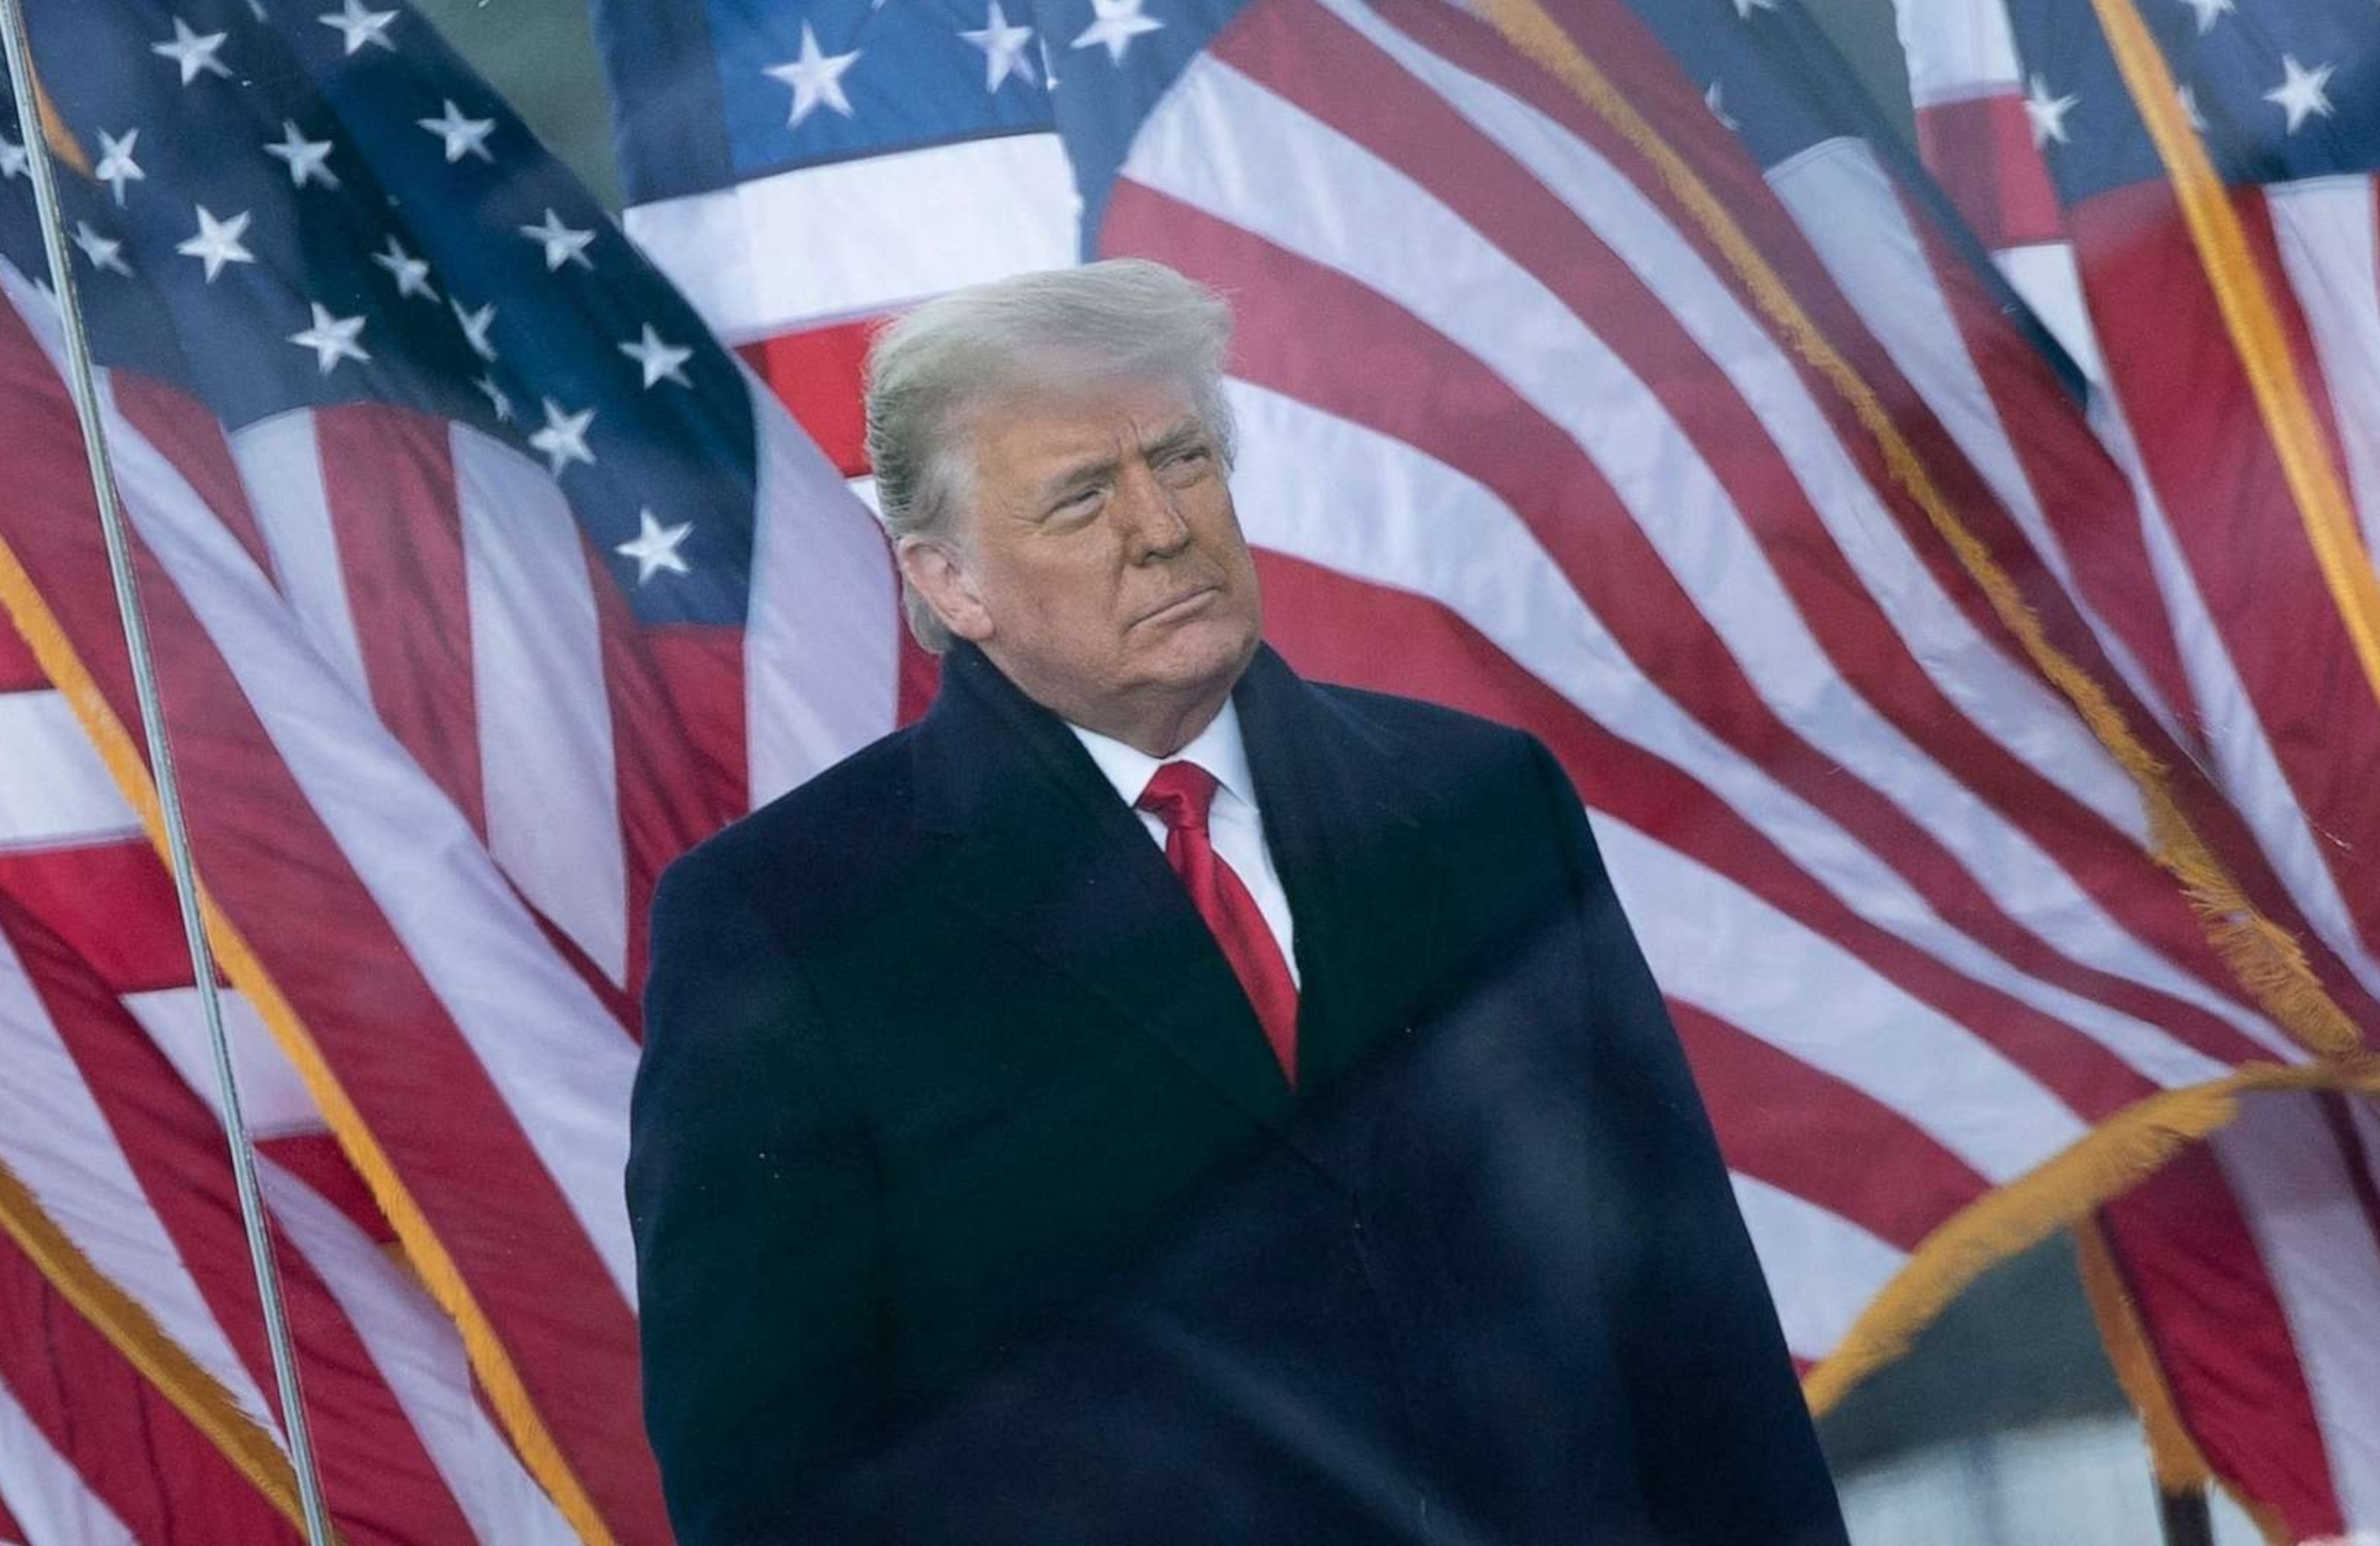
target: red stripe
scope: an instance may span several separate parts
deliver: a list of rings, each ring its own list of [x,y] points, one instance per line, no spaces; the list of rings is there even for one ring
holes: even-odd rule
[[[2366,948],[2380,947],[2380,892],[2362,856],[2380,850],[2380,803],[2370,798],[2370,769],[2380,764],[2380,705],[2362,673],[2350,634],[2323,577],[2198,254],[2166,184],[2157,180],[2095,196],[2072,212],[2083,279],[2119,394],[2143,437],[2142,453],[2186,563],[2252,700],[2290,792],[2316,833],[2314,847],[2330,869]],[[2281,311],[2299,366],[2327,432],[2330,408],[2282,270],[2261,194],[2237,189],[2233,200],[2257,267]]]
[[[1942,1221],[1991,1190],[1989,1183],[1927,1133],[1883,1103],[1695,1005],[1670,999],[1670,1013],[1730,1168],[1807,1199],[1905,1251],[1913,1251]]]
[[[0,898],[0,932],[9,939],[155,1214],[255,1383],[280,1412],[266,1335],[219,1124],[108,990],[67,952],[61,942]],[[298,1351],[324,1485],[346,1540],[469,1543],[474,1536],[431,1459],[344,1314],[307,1261],[284,1239],[278,1243],[278,1266]]]
[[[0,693],[13,693],[44,689],[50,686],[29,646],[4,616],[0,616]]]
[[[27,1534],[7,1508],[5,1498],[0,1498],[0,1546],[24,1546]],[[21,1478],[18,1485],[25,1485]]]
[[[444,421],[406,409],[358,404],[315,410],[314,421],[322,481],[338,548],[348,603],[377,714],[484,838],[486,827],[463,539],[447,427]]]
[[[831,461],[848,478],[868,470],[861,384],[871,335],[885,319],[871,317],[783,335],[740,347],[739,351],[793,413]]]
[[[8,1236],[0,1232],[0,1383],[60,1456],[143,1546],[222,1546],[227,1542],[293,1546],[303,1538],[199,1430],[61,1296]],[[10,1476],[2,1485],[14,1487],[30,1479]]]
[[[2086,1118],[2103,1117],[2149,1091],[2147,1083],[2070,1030],[1990,985],[1963,976],[1852,912],[1744,819],[1682,771],[1611,734],[1512,662],[1452,613],[1425,598],[1377,587],[1281,554],[1257,553],[1268,604],[1268,636],[1302,671],[1321,679],[1420,697],[1532,731],[1560,758],[1587,801],[1732,883],[1853,956],[1882,979],[1977,1035]]]
[[[190,985],[192,967],[169,874],[144,837],[68,847],[0,853],[0,892],[55,933],[117,995]]]
[[[2211,1151],[2201,1144],[2185,1150],[2155,1175],[2101,1211],[2107,1236],[2186,1425],[2218,1474],[2282,1516],[2293,1540],[2337,1534],[2345,1528],[2319,1425],[2287,1317],[2239,1204]]]
[[[226,909],[300,1016],[504,1341],[558,1442],[624,1543],[667,1539],[654,1470],[628,1391],[636,1389],[634,1322],[575,1218],[434,993],[356,879],[187,605],[152,561],[143,576],[200,865]],[[19,457],[0,487],[0,533],[5,533],[119,717],[131,720],[131,696],[79,456]],[[0,394],[24,446],[64,448],[79,444],[69,407],[50,367],[13,313],[0,318]]]
[[[1110,207],[1110,243],[1161,254],[1234,295],[1243,329],[1233,367],[1239,374],[1404,441],[1479,478],[1522,514],[1580,596],[1604,621],[1648,679],[1669,689],[1701,724],[1892,862],[1952,922],[2025,969],[2165,1027],[2228,1063],[2260,1051],[2228,1026],[2195,1007],[2072,963],[2017,926],[1925,829],[1804,743],[1772,712],[1594,468],[1566,437],[1480,366],[1374,293],[1136,185],[1120,184]],[[2129,845],[2035,780],[2028,797],[2069,812],[2065,848],[2082,847],[2100,890],[2137,893],[2135,912],[2180,911],[2171,887]],[[1312,317],[1329,317],[1346,340],[1363,339],[1364,359],[1312,347]],[[2128,1090],[2139,1081],[2098,1047],[2074,1044],[2075,1068],[2100,1067]],[[2063,1025],[2027,1011],[2034,1030],[2072,1042]],[[2193,919],[2179,918],[2181,949],[2204,950]],[[1835,584],[1846,613],[1862,594],[1847,577]],[[1961,771],[1985,753],[1961,749],[1942,761]],[[1416,378],[1432,383],[1426,398],[1399,385]],[[1878,656],[1899,648],[1888,634],[1869,645]],[[1946,703],[1932,713],[1956,718]]]
[[[276,575],[273,562],[247,494],[245,483],[220,421],[204,405],[171,384],[131,372],[110,377],[115,398],[125,418],[176,465],[267,577]]]
[[[2008,822],[2024,831],[2136,932],[2227,993],[2232,987],[2177,890],[2142,862],[2136,846],[1978,731],[1933,683],[1850,571],[1760,422],[1653,294],[1536,180],[1333,18],[1306,4],[1256,7],[1218,42],[1218,53],[1406,171],[1542,280],[1647,383],[1726,488],[1833,665],[1871,704]],[[1693,604],[1614,498],[1600,510],[1536,515],[1583,487],[1590,470],[1572,444],[1466,357],[1450,365],[1426,328],[1342,275],[1314,268],[1295,303],[1303,314],[1250,315],[1280,298],[1244,271],[1216,281],[1236,296],[1245,332],[1238,369],[1253,374],[1276,357],[1298,381],[1281,389],[1413,442],[1494,484],[1528,517],[1580,592],[1627,642],[1637,613],[1632,652],[1654,680],[1695,682],[1694,702],[1755,696],[1713,634],[1691,663],[1648,641],[1647,627],[1679,631]],[[1924,830],[1878,796],[1851,812],[1853,830],[1877,830],[1898,866],[1957,922],[2034,973],[2157,1025],[2225,1062],[2262,1051],[2218,1017],[2171,997],[2073,964],[2014,924]],[[1751,738],[1729,737],[1820,808],[1838,810],[1855,795],[1838,770],[1803,747],[1772,762],[1758,749],[1793,746],[1791,733],[1763,711]],[[1348,369],[1291,341],[1316,317],[1384,352],[1402,343],[1396,370]],[[1529,448],[1490,443],[1507,415],[1524,415],[1538,432]],[[1565,477],[1524,482],[1512,469],[1560,467]],[[1448,371],[1468,372],[1477,390],[1449,397]],[[1411,378],[1433,381],[1426,398],[1392,389]],[[1220,224],[1170,205],[1162,220]],[[1118,240],[1125,216],[1120,195],[1108,231]],[[1615,527],[1599,544],[1587,528]],[[1928,530],[1919,551],[1941,546]]]
[[[396,1237],[363,1179],[329,1133],[305,1133],[256,1139],[256,1149],[334,1207],[361,1232],[382,1247],[394,1246]]]
[[[2058,199],[2034,140],[2023,97],[2011,92],[1997,91],[1984,96],[1927,105],[1915,111],[1915,127],[1921,156],[1984,245],[1993,250],[2063,239]]]

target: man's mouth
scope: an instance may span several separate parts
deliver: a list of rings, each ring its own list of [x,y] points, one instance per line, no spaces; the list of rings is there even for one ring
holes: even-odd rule
[[[1220,587],[1206,584],[1174,598],[1137,619],[1134,626],[1168,623],[1185,617],[1203,608],[1220,593]]]

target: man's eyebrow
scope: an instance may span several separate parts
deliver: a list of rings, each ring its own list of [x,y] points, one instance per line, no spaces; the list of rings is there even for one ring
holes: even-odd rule
[[[1206,426],[1197,417],[1193,416],[1179,421],[1154,439],[1143,444],[1141,450],[1143,456],[1152,459],[1163,454],[1180,449],[1207,438]]]

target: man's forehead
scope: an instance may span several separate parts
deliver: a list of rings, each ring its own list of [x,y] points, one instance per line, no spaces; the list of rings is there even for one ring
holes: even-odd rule
[[[1146,449],[1204,429],[1198,407],[1187,387],[1160,379],[1111,377],[1106,380],[1029,385],[998,394],[980,404],[973,426],[988,442],[1003,443],[1009,450],[1036,456],[1115,454],[1131,444]]]

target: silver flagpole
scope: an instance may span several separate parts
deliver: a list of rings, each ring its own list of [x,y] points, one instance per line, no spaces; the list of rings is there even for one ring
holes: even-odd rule
[[[107,434],[70,259],[55,172],[33,85],[30,36],[21,0],[0,0],[9,84],[16,103],[55,292],[61,310],[69,378],[88,457],[164,830],[167,856],[211,1047],[238,1200],[267,1328],[273,1363],[309,1539],[313,1546],[332,1546],[333,1536],[320,1482],[301,1393],[296,1357],[223,1016],[212,954],[203,928],[196,875],[125,522],[107,446]]]

